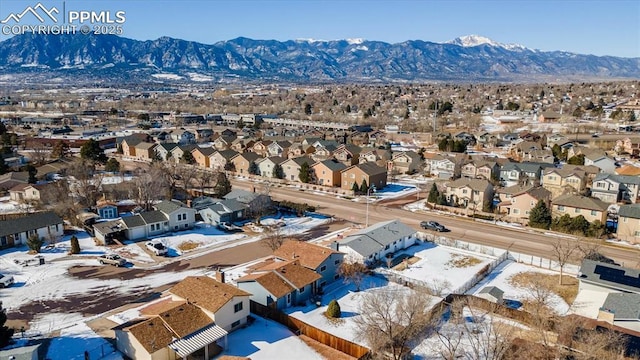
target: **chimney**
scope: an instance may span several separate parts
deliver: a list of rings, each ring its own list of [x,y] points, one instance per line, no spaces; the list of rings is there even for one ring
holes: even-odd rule
[[[221,283],[225,283],[225,275],[224,271],[220,270],[218,270],[215,274],[215,279]]]
[[[192,206],[192,201],[191,199],[187,199],[186,204],[187,207],[191,208]]]
[[[252,192],[255,193],[256,191],[255,185],[254,187],[252,184]]]
[[[330,248],[335,251],[339,251],[339,243],[336,241],[335,241],[331,243]]]

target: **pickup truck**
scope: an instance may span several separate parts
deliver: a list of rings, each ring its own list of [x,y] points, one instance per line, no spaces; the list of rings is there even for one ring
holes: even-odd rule
[[[14,278],[11,276],[0,274],[0,288],[5,288],[11,286],[14,282]]]
[[[117,267],[121,267],[125,266],[127,261],[123,258],[116,254],[107,254],[99,257],[98,258],[100,264],[108,264],[113,265]]]
[[[439,232],[444,232],[449,230],[444,226],[442,225],[437,222],[433,221],[423,221],[419,224],[423,229],[432,230]]]

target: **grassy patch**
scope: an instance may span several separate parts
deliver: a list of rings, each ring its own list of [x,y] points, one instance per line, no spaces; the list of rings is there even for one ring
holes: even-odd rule
[[[402,259],[399,263],[392,268],[393,270],[400,271],[406,270],[409,266],[414,264],[421,260],[421,258],[419,257],[414,256]]]
[[[512,276],[509,280],[512,285],[517,287],[540,286],[547,290],[556,294],[562,298],[567,304],[571,305],[577,296],[578,290],[578,281],[575,277],[567,275],[563,275],[563,285],[559,284],[560,275],[550,274],[545,274],[537,272],[523,272]]]
[[[326,319],[333,325],[336,326],[340,326],[344,324],[345,320],[341,318],[334,318],[327,315],[326,311],[324,311],[323,314]]]
[[[200,244],[200,243],[192,241],[185,241],[178,245],[178,249],[183,252],[185,252],[196,249]]]
[[[451,257],[452,257],[445,265],[455,268],[465,268],[474,266],[480,264],[482,260],[471,256],[456,254],[452,254]]]

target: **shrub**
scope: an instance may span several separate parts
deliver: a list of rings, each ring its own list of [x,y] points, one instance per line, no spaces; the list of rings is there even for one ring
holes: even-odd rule
[[[40,253],[42,245],[44,244],[44,238],[40,238],[37,234],[32,234],[32,235],[28,237],[26,244],[30,250],[36,253]]]
[[[335,299],[330,302],[326,311],[326,315],[331,318],[340,318],[341,316],[341,310],[339,305],[337,301]]]
[[[78,239],[75,235],[70,238],[70,248],[71,246],[70,253],[73,254],[78,254],[82,251],[81,250]]]

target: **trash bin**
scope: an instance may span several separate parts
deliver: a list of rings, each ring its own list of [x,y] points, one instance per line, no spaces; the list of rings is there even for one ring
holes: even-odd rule
[[[42,257],[40,257],[39,260],[39,265],[44,265],[45,263],[45,259]]]

